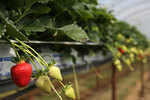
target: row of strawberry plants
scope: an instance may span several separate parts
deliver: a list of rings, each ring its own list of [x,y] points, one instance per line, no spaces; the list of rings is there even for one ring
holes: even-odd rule
[[[60,53],[64,53],[66,56],[71,56],[74,64],[76,63],[76,57],[79,56],[83,57],[92,53],[97,54],[95,53],[100,52],[104,55],[110,54],[113,55],[113,60],[116,67],[120,72],[122,69],[121,61],[125,62],[131,70],[135,69],[130,64],[136,60],[147,62],[143,54],[143,50],[147,48],[148,44],[146,39],[135,27],[130,25],[125,22],[119,21],[113,16],[112,12],[101,6],[96,0],[92,1],[88,0],[56,0],[10,0],[12,1],[0,0],[0,38],[7,40],[11,47],[15,50],[16,54],[17,62],[16,66],[12,67],[11,72],[12,78],[17,86],[27,86],[30,80],[32,72],[31,66],[24,62],[26,58],[30,60],[33,64],[36,70],[37,70],[37,74],[35,75],[37,87],[49,93],[52,88],[61,100],[62,98],[60,94],[55,88],[49,78],[53,78],[57,80],[61,84],[63,92],[70,98],[75,99],[74,91],[70,84],[65,86],[62,82],[63,79],[61,75],[60,69],[54,65],[56,61],[52,60],[49,64],[30,46],[24,43],[23,41],[37,40],[44,41],[67,41],[71,42],[76,41],[83,42],[95,42],[100,44],[96,46],[83,45],[79,46],[72,45],[64,49],[64,45],[53,45],[52,50]],[[37,67],[33,59],[37,60],[37,62],[41,65],[41,69]],[[77,51],[77,55],[72,53],[73,50]],[[11,42],[12,39],[17,41],[18,43]]]

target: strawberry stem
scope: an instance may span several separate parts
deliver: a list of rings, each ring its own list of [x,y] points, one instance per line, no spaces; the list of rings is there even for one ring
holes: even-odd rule
[[[26,53],[28,53],[36,59],[41,66],[43,71],[44,69],[44,68],[42,64],[41,65],[41,61],[39,61],[39,59],[30,52],[27,50],[26,50],[22,47],[21,47],[18,45],[14,43],[12,44],[17,47],[21,50]]]
[[[9,41],[11,45],[15,52],[17,59],[19,59],[20,61],[21,58],[17,50],[13,44],[13,43]]]
[[[52,83],[51,82],[51,87],[60,99],[61,100],[63,100],[61,96],[57,91]]]
[[[17,41],[27,48],[31,49],[43,62],[43,64],[47,66],[48,68],[48,65],[46,61],[36,52],[33,48],[19,40],[20,39],[16,39],[16,41]]]
[[[48,67],[48,65],[45,60],[32,48],[30,46],[22,42],[22,41],[19,40],[19,39],[16,39],[23,46],[22,48],[21,46],[17,45],[18,44],[12,43],[13,44],[13,46],[15,46],[18,47],[19,49],[22,50],[24,53],[28,53],[29,55],[33,56],[38,62],[41,66],[43,71],[44,70],[44,66],[43,65],[45,65],[46,67]],[[60,100],[63,100],[59,93],[57,92],[57,90],[55,89],[54,85],[51,83],[51,86],[55,93],[57,94],[57,96],[60,98]],[[36,57],[37,57],[28,50],[28,48],[31,49],[39,58]],[[35,63],[33,63],[34,62],[31,57],[29,57],[32,63],[34,64],[34,66],[36,66]],[[36,70],[39,71],[37,67],[35,67]],[[62,85],[64,86],[62,82]],[[39,59],[39,58],[41,58]],[[42,64],[44,64],[42,65]]]
[[[29,56],[28,56],[33,65],[37,72],[39,72],[39,70],[36,65],[32,58]]]
[[[65,86],[60,80],[59,82],[63,87],[64,89],[65,87]]]
[[[77,95],[78,100],[80,100],[80,94],[79,85],[77,77],[77,74],[75,68],[75,63],[74,61],[72,68],[73,68],[73,72],[75,84]]]

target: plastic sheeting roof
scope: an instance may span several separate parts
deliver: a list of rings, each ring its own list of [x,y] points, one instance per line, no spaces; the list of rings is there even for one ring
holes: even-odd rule
[[[144,34],[150,39],[150,26],[149,28],[150,24],[150,0],[99,0],[99,3],[103,5],[109,9],[115,11],[113,12],[114,14],[118,19],[126,21],[133,25],[136,25],[140,31]]]

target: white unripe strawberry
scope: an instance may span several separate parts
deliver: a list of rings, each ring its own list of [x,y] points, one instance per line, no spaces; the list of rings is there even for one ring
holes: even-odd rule
[[[61,81],[63,80],[60,69],[58,68],[60,67],[57,67],[53,65],[49,67],[49,72],[48,72],[51,77]]]
[[[66,96],[72,99],[75,99],[76,98],[74,90],[71,85],[69,85],[65,87],[64,91]]]
[[[45,92],[50,93],[51,91],[51,82],[48,76],[44,75],[41,76],[37,79],[35,85],[36,83],[36,86]]]

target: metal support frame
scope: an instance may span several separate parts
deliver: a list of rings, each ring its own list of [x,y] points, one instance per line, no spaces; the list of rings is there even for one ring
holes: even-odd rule
[[[140,72],[141,84],[140,96],[143,97],[144,97],[144,64],[143,67],[141,62],[140,65]]]
[[[117,70],[114,64],[112,62],[112,100],[117,100]]]
[[[65,41],[61,42],[57,41],[59,42],[55,41],[24,41],[22,42],[33,44],[54,44],[67,45],[90,45],[93,46],[91,45],[96,46],[100,45],[100,43],[90,42],[75,42]],[[8,43],[8,42],[4,40],[0,40],[0,43]],[[9,40],[12,42],[17,43],[17,41],[13,40]]]

